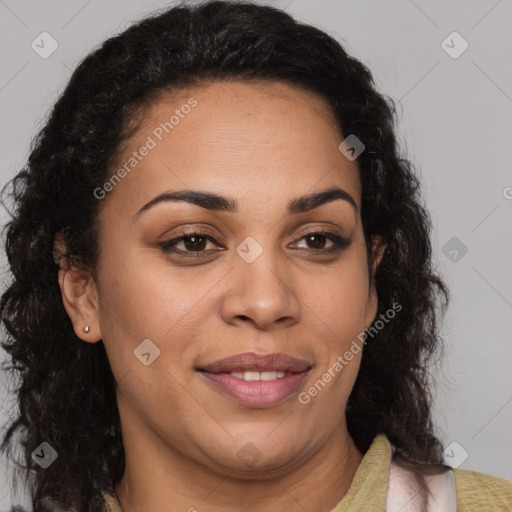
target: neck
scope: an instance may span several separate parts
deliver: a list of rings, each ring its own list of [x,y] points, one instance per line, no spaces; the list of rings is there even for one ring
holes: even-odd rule
[[[125,472],[114,488],[124,512],[168,510],[169,504],[173,503],[173,510],[224,512],[240,510],[241,503],[246,512],[268,512],[278,510],[286,510],[291,512],[309,510],[332,510],[347,492],[363,456],[348,433],[344,417],[342,422],[333,432],[330,438],[307,460],[286,470],[266,471],[252,479],[240,478],[232,471],[219,472],[195,461],[164,443],[162,439],[123,431],[123,439],[125,446]]]

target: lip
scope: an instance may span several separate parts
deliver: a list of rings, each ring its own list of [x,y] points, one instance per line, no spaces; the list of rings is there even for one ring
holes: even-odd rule
[[[282,353],[274,353],[264,355],[248,352],[221,359],[200,368],[199,369],[212,374],[227,373],[234,371],[256,371],[260,372],[273,370],[297,373],[310,369],[312,365],[308,361],[290,356]]]
[[[280,353],[261,355],[253,353],[244,353],[219,360],[200,368],[196,368],[199,374],[203,378],[217,390],[233,399],[241,405],[248,407],[263,408],[270,407],[279,403],[294,393],[301,384],[313,366],[305,360]],[[256,371],[260,372],[273,370],[287,372],[284,377],[269,381],[248,381],[229,375],[229,372],[238,371]]]

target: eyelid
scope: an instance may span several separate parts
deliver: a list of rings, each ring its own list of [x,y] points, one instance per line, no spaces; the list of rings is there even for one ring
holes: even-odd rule
[[[195,236],[207,239],[217,246],[222,245],[217,242],[215,236],[205,231],[204,228],[194,227],[184,227],[178,235],[158,244],[166,254],[176,254],[185,257],[199,258],[203,255],[210,255],[214,252],[221,252],[217,249],[212,249],[197,251],[188,251],[180,249],[176,250],[171,250],[170,248],[181,242],[186,238]],[[327,249],[322,249],[300,248],[297,250],[320,255],[325,255],[342,252],[346,248],[351,245],[352,241],[351,239],[321,227],[308,227],[306,231],[296,237],[292,243],[296,243],[300,242],[306,237],[310,235],[324,235],[334,246]]]

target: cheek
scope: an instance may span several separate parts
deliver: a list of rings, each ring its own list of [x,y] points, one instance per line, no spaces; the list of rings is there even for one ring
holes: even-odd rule
[[[370,300],[368,289],[368,274],[364,244],[362,244],[341,260],[338,266],[320,279],[314,289],[314,294],[309,294],[307,301],[312,313],[311,319],[318,325],[318,333],[316,337],[316,353],[318,364],[311,386],[306,389],[301,401],[325,412],[335,410],[339,413],[337,417],[329,417],[332,427],[344,410],[345,405],[358,373],[364,346],[362,341],[365,328]]]
[[[129,336],[138,337],[142,336],[158,338],[184,316],[194,295],[193,286],[183,286],[179,279],[175,279],[165,266],[153,260],[148,262],[144,257],[144,253],[139,254],[127,247],[117,251],[116,257],[110,257],[107,250],[101,262],[99,279],[102,285],[100,291],[101,305],[107,313],[111,312],[116,318]]]
[[[129,248],[117,250],[117,257],[109,257],[109,251],[105,251],[103,258],[98,266],[100,309],[100,326],[104,343],[107,350],[113,371],[116,377],[124,375],[127,371],[140,371],[140,362],[136,358],[134,352],[144,340],[149,339],[160,352],[154,364],[165,366],[182,380],[186,377],[187,362],[193,358],[194,340],[199,339],[215,312],[215,286],[225,273],[225,269],[205,271],[199,267],[186,269],[172,266],[154,255],[154,250],[130,253]]]
[[[182,390],[188,383],[193,345],[190,340],[199,335],[198,328],[202,323],[198,315],[200,308],[194,308],[200,288],[198,284],[191,288],[177,282],[170,276],[164,278],[166,271],[165,267],[156,270],[154,266],[145,264],[139,257],[131,258],[125,255],[122,259],[103,259],[100,278],[102,285],[100,299],[100,324],[104,343],[111,368],[117,382],[117,387],[121,408],[137,410],[147,424],[152,424],[156,430],[158,421],[170,425],[177,412],[192,407],[186,403],[192,398]],[[144,362],[144,353],[149,353],[147,366]],[[162,408],[162,403],[167,403],[166,407]]]
[[[365,329],[367,310],[370,304],[370,298],[368,290],[368,276],[365,253],[361,251],[354,251],[346,258],[341,260],[340,264],[314,280],[315,286],[304,294],[304,306],[308,307],[316,317],[326,334],[330,334],[338,350],[342,350],[346,343]]]

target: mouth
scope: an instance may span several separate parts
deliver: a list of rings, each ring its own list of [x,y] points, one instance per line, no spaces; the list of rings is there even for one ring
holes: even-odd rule
[[[274,370],[261,371],[252,370],[247,371],[241,371],[221,372],[223,373],[242,380],[250,382],[253,381],[271,381],[283,378],[288,375],[291,375],[295,372],[290,372]],[[215,374],[219,376],[219,373]]]
[[[247,407],[262,408],[273,406],[284,400],[295,392],[313,366],[308,361],[279,353],[264,355],[252,353],[246,353],[219,360],[200,368],[195,368],[202,378],[218,392],[233,399],[239,404]]]

